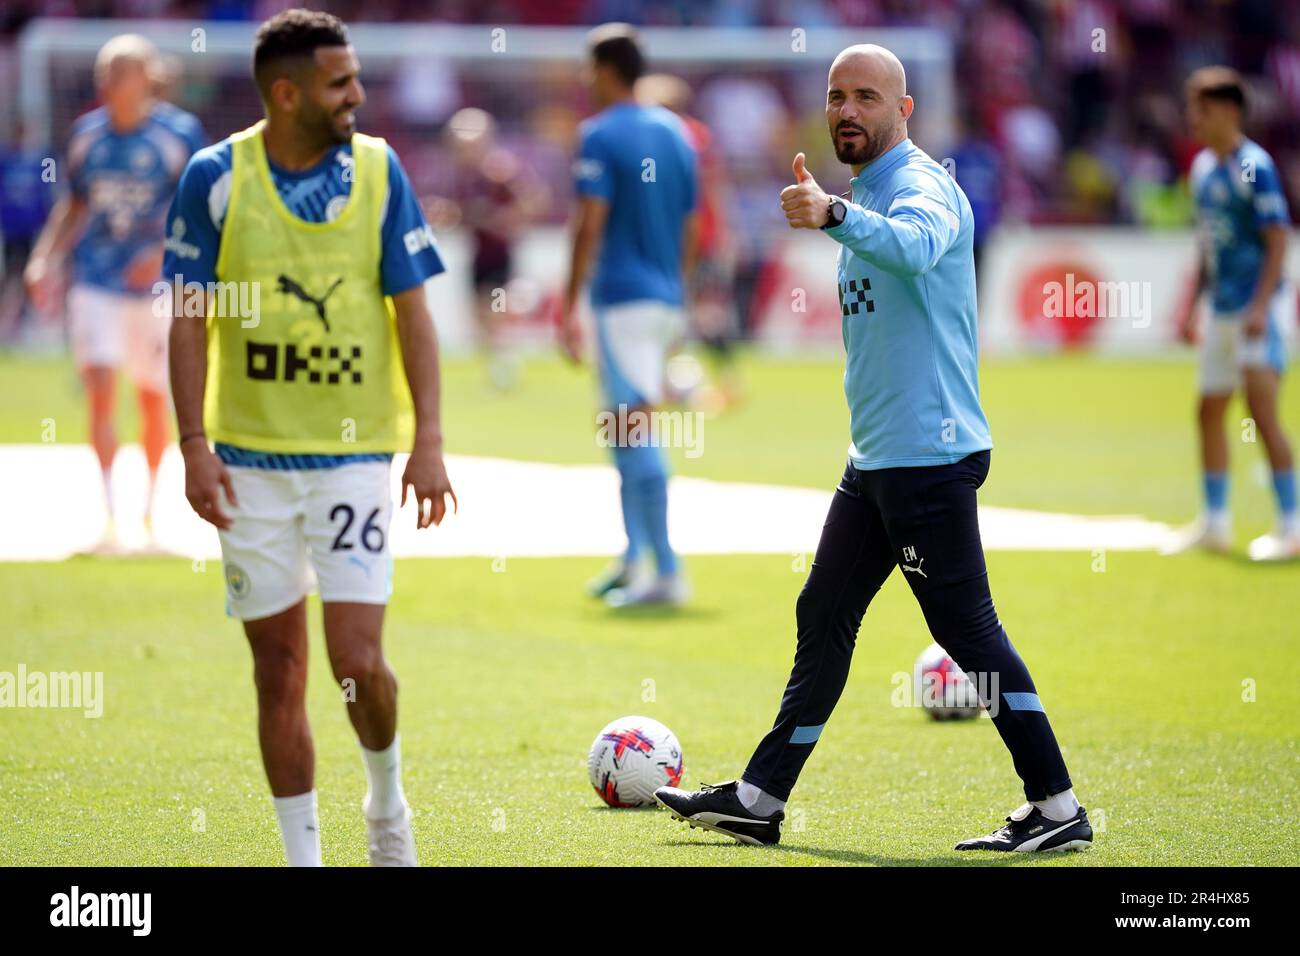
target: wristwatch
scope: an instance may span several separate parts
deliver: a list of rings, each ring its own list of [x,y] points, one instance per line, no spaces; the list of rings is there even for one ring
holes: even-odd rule
[[[827,220],[820,228],[824,230],[842,225],[845,220],[847,212],[847,208],[843,201],[837,197],[832,196],[829,200],[828,207]]]

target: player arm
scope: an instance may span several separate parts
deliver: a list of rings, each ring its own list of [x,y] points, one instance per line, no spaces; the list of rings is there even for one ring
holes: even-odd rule
[[[443,440],[441,425],[439,352],[435,328],[422,285],[417,286],[393,296],[399,341],[401,346],[402,358],[413,401],[416,419],[416,444],[425,443],[440,448]]]
[[[578,303],[589,273],[592,260],[603,236],[609,207],[605,199],[592,195],[580,195],[577,201],[570,259],[570,266],[560,314],[560,336],[563,350],[572,362],[579,362],[582,350],[581,333],[578,317]]]
[[[590,271],[591,263],[603,236],[608,214],[608,203],[602,198],[595,196],[580,196],[575,211],[568,280],[566,284],[564,302],[566,316],[573,315]]]
[[[220,242],[220,233],[208,204],[211,190],[221,171],[214,163],[198,163],[192,159],[183,172],[165,221],[176,226],[179,235],[166,241],[158,251],[167,253],[153,275],[162,277],[154,286],[155,302],[171,299],[172,319],[169,336],[169,361],[171,384],[182,452],[187,453],[199,447],[206,449],[206,441],[190,438],[204,435],[203,410],[207,362],[207,286],[216,280],[216,264]]]
[[[187,290],[182,279],[165,284],[171,287],[172,319],[169,336],[168,359],[171,391],[177,419],[180,448],[184,461],[186,497],[197,515],[220,529],[228,529],[232,522],[221,503],[221,492],[232,507],[238,504],[229,471],[208,444],[203,422],[203,412],[207,365],[207,296],[203,286],[191,285]]]
[[[420,284],[392,296],[396,314],[396,325],[403,363],[415,411],[416,435],[410,458],[402,480],[402,504],[405,504],[408,485],[413,489],[417,506],[417,528],[440,524],[446,512],[445,497],[450,494],[454,507],[457,499],[447,476],[442,456],[443,440],[440,403],[440,365],[436,330],[425,297],[424,286]]]
[[[88,206],[84,200],[71,192],[63,196],[56,202],[33,248],[32,258],[44,258],[55,266],[68,252],[84,227]]]
[[[1202,294],[1208,287],[1209,282],[1208,265],[1205,249],[1198,244],[1196,269],[1192,285],[1187,290],[1185,297],[1182,301],[1177,314],[1177,333],[1180,339],[1189,344],[1195,344],[1197,337],[1197,311],[1196,306]]]
[[[194,157],[184,169],[165,222],[185,227],[163,243],[162,277],[154,285],[154,307],[170,301],[171,313],[168,347],[169,377],[185,471],[185,494],[192,508],[203,519],[224,530],[232,523],[221,504],[223,490],[229,505],[238,505],[229,471],[208,444],[203,418],[208,354],[208,283],[215,281],[220,232],[209,206],[210,191],[222,171],[215,160],[200,162]]]
[[[88,207],[84,199],[73,193],[67,193],[57,201],[39,235],[24,271],[24,280],[29,292],[38,308],[44,309],[46,305],[44,292],[53,273],[60,266],[83,229],[86,222]]]
[[[1260,232],[1264,253],[1258,280],[1250,302],[1247,307],[1249,311],[1257,311],[1266,315],[1271,300],[1282,277],[1285,259],[1287,236],[1287,227],[1280,223],[1274,223],[1260,227]]]
[[[920,191],[911,191],[896,197],[886,216],[846,201],[846,218],[840,226],[824,230],[827,234],[845,246],[856,256],[890,273],[904,277],[920,275],[932,269],[951,246],[959,231],[960,223],[957,214],[940,199]]]
[[[683,222],[682,257],[682,275],[689,282],[690,278],[694,273],[698,260],[699,236],[699,220],[698,211],[693,210],[687,214]]]
[[[193,286],[188,294],[193,297],[187,310],[186,293],[182,281],[167,283],[171,288],[172,316],[169,335],[169,375],[182,453],[188,448],[206,444],[203,420],[203,407],[206,384],[207,352],[206,318],[207,314],[206,290],[199,286]]]

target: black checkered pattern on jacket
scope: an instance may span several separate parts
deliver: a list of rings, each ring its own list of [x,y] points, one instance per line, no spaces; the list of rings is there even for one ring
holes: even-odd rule
[[[874,311],[874,301],[866,296],[871,290],[870,279],[865,277],[861,279],[850,279],[845,287],[842,283],[839,287],[843,316],[856,315],[863,311],[870,313]]]

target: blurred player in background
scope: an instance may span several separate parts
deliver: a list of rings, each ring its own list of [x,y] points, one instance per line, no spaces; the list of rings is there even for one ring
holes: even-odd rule
[[[720,411],[740,398],[740,384],[735,361],[735,342],[740,332],[733,291],[735,256],[726,225],[726,210],[730,201],[725,165],[708,127],[687,112],[691,98],[691,87],[684,79],[667,74],[648,74],[636,83],[637,100],[643,104],[668,108],[681,119],[688,139],[697,156],[698,190],[695,266],[691,275],[687,276],[689,321],[711,359],[716,386],[703,387],[697,403],[709,411]]]
[[[1282,428],[1278,407],[1279,383],[1287,365],[1284,333],[1294,322],[1296,296],[1283,274],[1289,214],[1273,158],[1242,132],[1246,88],[1240,76],[1229,68],[1217,66],[1198,69],[1187,81],[1187,112],[1193,136],[1206,146],[1194,160],[1189,177],[1202,229],[1197,289],[1181,321],[1182,336],[1190,342],[1196,341],[1195,303],[1201,290],[1210,290],[1212,312],[1200,335],[1198,419],[1203,471],[1204,515],[1166,550],[1174,552],[1198,546],[1217,551],[1229,551],[1232,541],[1228,502],[1228,443],[1224,426],[1225,412],[1234,393],[1241,388],[1270,463],[1278,513],[1277,531],[1251,541],[1248,554],[1254,560],[1278,560],[1300,557],[1300,531],[1292,450]]]
[[[163,256],[164,216],[186,162],[207,140],[197,118],[155,97],[160,63],[156,49],[142,36],[127,34],[114,37],[100,50],[95,63],[95,81],[103,105],[80,118],[73,126],[65,160],[71,190],[54,207],[24,272],[32,302],[43,311],[50,312],[57,273],[71,248],[72,274],[66,305],[72,349],[89,399],[91,439],[102,470],[109,522],[101,550],[114,551],[118,546],[111,491],[111,471],[118,445],[114,421],[117,369],[124,365],[136,388],[150,484],[144,519],[148,530],[158,467],[168,440],[167,345],[169,318],[166,308],[155,309],[150,295]]]
[[[372,866],[415,866],[416,851],[401,781],[395,678],[382,653],[381,631],[391,588],[391,454],[411,449],[401,491],[414,488],[420,529],[441,522],[451,488],[443,465],[437,343],[422,284],[444,267],[400,161],[384,141],[355,132],[355,112],[365,101],[357,59],[342,22],[328,14],[297,9],[270,18],[257,32],[253,71],[267,119],[197,154],[187,167],[169,217],[172,233],[164,274],[188,283],[230,283],[260,291],[257,316],[213,314],[206,323],[178,301],[171,336],[171,366],[188,500],[198,514],[219,528],[230,613],[242,620],[253,653],[260,745],[289,864],[321,865],[314,777],[314,751],[305,704],[308,653],[305,597],[315,581],[321,596],[328,656],[361,746],[369,787],[363,806]]]
[[[27,302],[23,274],[38,236],[52,205],[51,189],[47,179],[47,171],[54,171],[47,164],[47,153],[26,143],[24,124],[18,123],[13,148],[0,148],[0,235],[3,239],[3,260],[0,264],[3,280],[0,290],[0,343],[12,341],[21,328]]]
[[[446,135],[455,160],[454,195],[437,206],[448,210],[437,225],[463,225],[471,234],[474,249],[472,271],[479,342],[488,363],[489,378],[496,388],[508,391],[518,379],[518,358],[511,353],[508,339],[510,312],[506,290],[512,275],[512,248],[516,239],[545,203],[543,185],[526,179],[518,158],[495,142],[496,124],[492,117],[481,109],[470,107],[459,110],[448,122]]]
[[[589,34],[587,80],[601,112],[581,125],[579,154],[575,163],[576,223],[569,276],[561,309],[560,330],[563,347],[573,361],[580,360],[582,340],[579,305],[593,257],[597,259],[589,293],[595,316],[599,373],[605,408],[629,424],[645,419],[663,401],[667,348],[683,332],[683,276],[692,270],[696,196],[696,161],[681,122],[666,109],[638,105],[633,89],[644,71],[644,58],[635,32],[624,24],[605,24]],[[588,589],[614,606],[682,603],[687,597],[686,584],[668,537],[667,466],[663,451],[653,442],[634,440],[628,427],[629,440],[613,445],[615,463],[621,479],[621,500],[628,545],[623,557]],[[645,549],[653,551],[657,572],[653,578],[639,574],[639,559]]]
[[[976,493],[989,472],[991,439],[978,394],[976,290],[972,209],[954,178],[909,140],[907,122],[913,111],[902,63],[882,46],[860,45],[842,50],[829,71],[826,117],[838,160],[852,167],[852,203],[824,193],[806,169],[803,152],[793,160],[794,183],[780,193],[789,226],[822,231],[838,244],[838,278],[847,358],[843,385],[850,410],[850,458],[827,515],[808,580],[798,599],[796,660],[773,727],[758,745],[741,779],[692,791],[662,786],[654,796],[677,817],[750,844],[777,844],[786,801],[844,689],[859,629],[867,607],[897,565],[901,567],[935,639],[965,671],[985,679],[983,701],[1022,781],[1026,800],[997,831],[957,843],[956,850],[1035,852],[1087,847],[1093,835],[1086,813],[1075,797],[1064,760],[1029,672],[1010,641],[992,602],[979,528]]]

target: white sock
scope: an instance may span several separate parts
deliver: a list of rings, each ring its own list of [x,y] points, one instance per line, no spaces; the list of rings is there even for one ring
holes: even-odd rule
[[[364,815],[369,819],[387,819],[400,815],[405,807],[405,800],[400,777],[400,734],[396,734],[392,743],[384,750],[374,751],[361,747],[367,775],[368,789],[363,806]]]
[[[112,521],[114,514],[113,501],[111,487],[112,464],[107,467],[102,468],[102,477],[104,492],[104,498],[106,510],[110,521]]]
[[[288,863],[292,867],[322,867],[316,796],[316,792],[312,790],[305,793],[288,797],[272,797],[278,818]]]
[[[1216,509],[1214,510],[1207,510],[1205,514],[1205,522],[1207,527],[1212,530],[1220,532],[1225,532],[1229,530],[1231,526],[1230,512],[1226,509]]]
[[[738,798],[746,809],[758,816],[771,816],[785,808],[786,801],[779,800],[757,787],[741,779],[738,784],[737,793]]]
[[[144,516],[144,525],[152,531],[152,524],[153,508],[156,496],[157,480],[157,472],[150,472],[148,482],[148,486]]]
[[[1061,822],[1068,820],[1076,814],[1080,805],[1071,788],[1060,793],[1050,795],[1044,800],[1031,802],[1050,820]]]

